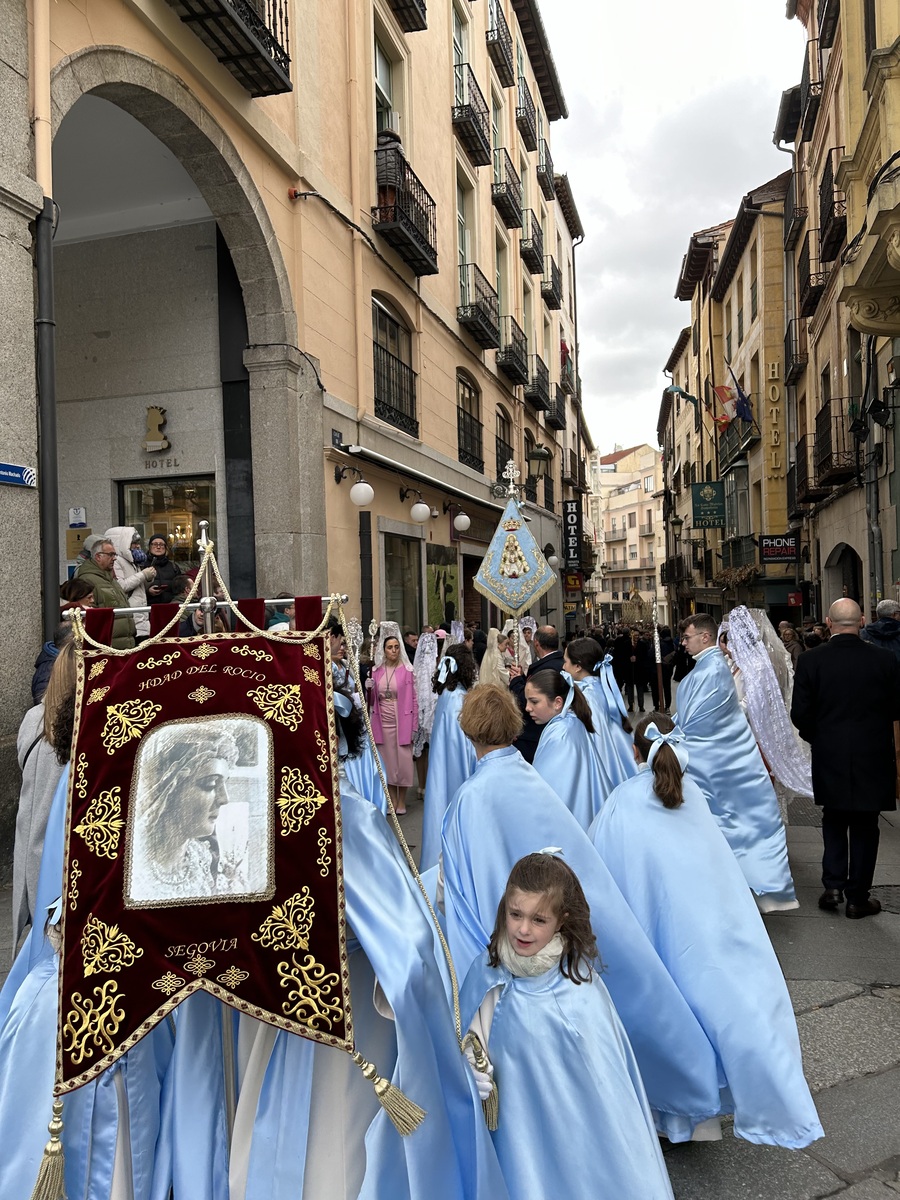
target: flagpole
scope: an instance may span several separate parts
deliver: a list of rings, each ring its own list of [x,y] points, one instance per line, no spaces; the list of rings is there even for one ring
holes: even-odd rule
[[[664,696],[663,677],[660,640],[659,635],[657,594],[654,590],[652,604],[653,639],[657,678],[657,707],[660,711],[665,704]]]

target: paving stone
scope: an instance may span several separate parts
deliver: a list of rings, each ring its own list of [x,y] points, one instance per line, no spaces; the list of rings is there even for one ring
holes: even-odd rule
[[[864,984],[900,984],[900,916],[886,913],[859,921],[849,921],[842,914],[825,913],[818,909],[812,896],[809,903],[801,893],[801,909],[793,912],[770,914],[764,921],[786,978],[790,980],[817,980],[827,973],[830,978]]]
[[[805,1012],[851,998],[861,993],[862,989],[858,984],[843,982],[807,980],[795,980],[787,983],[795,1014]],[[900,989],[896,990],[900,1000]]]
[[[869,1171],[900,1156],[900,1122],[897,1117],[900,1106],[900,1068],[856,1080],[818,1095],[816,1101],[826,1138],[814,1146],[817,1158],[846,1176]],[[896,1173],[897,1160],[891,1163],[892,1174]]]
[[[887,999],[896,1002],[900,1002],[900,987],[886,987],[882,988],[874,988],[872,994],[882,999]]]
[[[896,1200],[900,1193],[897,1189],[876,1180],[866,1180],[851,1186],[845,1190],[828,1197],[828,1200]]]
[[[810,1200],[833,1193],[841,1186],[842,1180],[808,1155],[770,1146],[760,1146],[726,1135],[722,1142],[690,1143],[667,1148],[665,1158],[676,1200],[758,1200]]]
[[[803,1053],[805,1074],[812,1091],[817,1092],[846,1081],[900,1064],[900,1021],[892,1003],[870,996],[858,996],[841,1003],[801,1014],[797,1021]],[[900,1123],[895,1121],[899,1132]]]

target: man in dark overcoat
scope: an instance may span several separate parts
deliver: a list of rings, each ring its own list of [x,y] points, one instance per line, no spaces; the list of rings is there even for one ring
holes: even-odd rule
[[[880,912],[880,901],[870,898],[879,841],[879,812],[896,809],[896,764],[893,729],[900,716],[900,664],[893,655],[859,639],[862,615],[854,600],[840,599],[831,606],[827,620],[831,636],[827,643],[801,655],[796,663],[791,717],[802,738],[811,744],[814,800],[823,810],[823,892],[818,906],[834,911],[846,897],[846,917],[859,918]]]

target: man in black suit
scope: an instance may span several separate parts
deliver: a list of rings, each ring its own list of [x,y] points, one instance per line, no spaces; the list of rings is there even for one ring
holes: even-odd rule
[[[525,685],[528,679],[542,669],[554,669],[560,672],[563,668],[563,654],[560,648],[558,632],[552,625],[539,626],[533,637],[533,650],[536,656],[535,660],[528,669],[527,674],[523,674],[519,665],[510,665],[510,690],[522,711],[524,724],[522,734],[513,744],[530,764],[534,757],[543,727],[536,724],[527,712],[525,706]]]
[[[814,799],[823,809],[823,893],[818,902],[821,909],[836,910],[846,895],[846,917],[853,919],[876,914],[882,909],[879,900],[870,898],[879,841],[879,812],[896,809],[896,762],[892,724],[900,718],[900,665],[893,655],[860,640],[861,610],[854,600],[842,599],[832,605],[826,622],[832,636],[826,644],[801,654],[796,664],[791,717],[801,736],[811,744]]]

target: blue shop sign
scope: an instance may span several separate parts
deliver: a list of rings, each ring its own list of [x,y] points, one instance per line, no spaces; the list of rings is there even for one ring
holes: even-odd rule
[[[37,481],[37,473],[35,468],[16,464],[0,463],[0,484],[28,487],[36,487]]]

